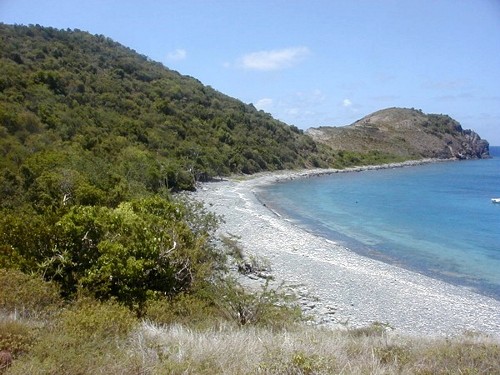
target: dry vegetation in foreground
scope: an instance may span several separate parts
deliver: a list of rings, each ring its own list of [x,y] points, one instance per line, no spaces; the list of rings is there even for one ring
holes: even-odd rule
[[[484,336],[471,335],[450,339],[420,339],[387,335],[383,330],[371,327],[363,330],[347,331],[331,331],[303,325],[275,331],[271,329],[253,326],[238,327],[228,323],[220,323],[209,329],[199,330],[176,324],[162,326],[151,322],[134,322],[120,307],[109,305],[85,306],[85,313],[73,312],[65,315],[34,341],[30,337],[29,322],[2,321],[0,328],[3,345],[10,331],[16,331],[11,336],[20,342],[19,346],[25,345],[25,351],[16,358],[5,374],[363,374],[500,374],[500,347],[498,342]],[[96,319],[96,325],[86,325]]]
[[[205,305],[187,298],[169,304],[153,306],[150,314],[138,319],[128,308],[113,301],[101,302],[83,297],[74,302],[63,304],[54,292],[54,286],[33,276],[2,270],[0,274],[0,374],[240,374],[500,374],[500,342],[494,338],[472,333],[452,338],[420,338],[399,336],[387,331],[385,326],[376,324],[362,329],[328,330],[296,322],[286,316],[283,305],[276,310],[261,301],[264,296],[279,297],[274,291],[264,290],[252,298],[246,296],[238,306],[246,311],[253,311],[252,319],[243,323],[239,314],[234,314],[234,300],[231,306],[218,306],[218,316]],[[261,306],[259,313],[244,304]]]

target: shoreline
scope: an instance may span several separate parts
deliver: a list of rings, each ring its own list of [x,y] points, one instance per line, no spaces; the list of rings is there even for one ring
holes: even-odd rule
[[[479,332],[492,335],[500,338],[500,301],[476,293],[468,288],[454,285],[393,265],[361,255],[331,240],[324,238],[300,228],[261,203],[256,196],[256,190],[263,186],[293,179],[365,170],[395,168],[438,162],[443,160],[423,160],[341,170],[331,169],[318,169],[294,171],[265,172],[245,178],[233,178],[219,182],[204,183],[193,196],[204,204],[208,210],[224,217],[224,222],[220,226],[217,234],[237,238],[240,246],[247,255],[268,260],[276,284],[284,282],[293,288],[305,313],[314,317],[316,324],[330,327],[357,328],[366,326],[375,322],[387,324],[398,334],[447,336],[461,334],[467,331]],[[246,278],[243,282],[257,287],[262,282]]]

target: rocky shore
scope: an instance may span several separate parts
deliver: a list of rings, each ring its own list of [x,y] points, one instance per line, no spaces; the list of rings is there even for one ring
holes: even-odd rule
[[[238,178],[202,184],[193,196],[205,204],[209,210],[224,217],[225,222],[220,225],[219,234],[237,239],[247,256],[265,259],[275,283],[283,282],[294,287],[304,311],[312,316],[317,324],[335,327],[363,327],[375,322],[387,324],[397,333],[416,335],[455,335],[468,331],[485,333],[500,337],[500,301],[477,294],[467,288],[455,286],[399,267],[361,256],[334,242],[303,230],[260,203],[255,194],[261,186],[289,179],[309,177],[329,173],[338,173],[338,170],[306,170],[297,172],[266,173],[248,178]],[[346,172],[364,169],[401,167],[423,163],[416,161],[372,167],[354,168],[341,171]],[[248,285],[257,285],[263,281],[253,275],[242,280]]]

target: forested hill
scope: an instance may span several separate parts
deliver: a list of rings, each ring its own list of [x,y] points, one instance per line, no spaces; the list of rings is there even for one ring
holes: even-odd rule
[[[2,194],[15,195],[16,183],[29,190],[43,178],[78,180],[100,193],[119,188],[132,195],[143,190],[154,191],[166,185],[169,189],[192,189],[195,180],[234,173],[251,173],[266,170],[325,165],[315,143],[299,129],[276,120],[267,114],[202,84],[196,79],[175,72],[101,35],[96,36],[79,30],[61,30],[38,26],[12,26],[0,24],[0,146],[2,175],[0,179]]]

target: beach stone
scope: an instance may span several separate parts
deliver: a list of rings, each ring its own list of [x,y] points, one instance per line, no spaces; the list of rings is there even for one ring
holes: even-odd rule
[[[213,203],[209,210],[224,217],[225,222],[221,224],[217,234],[228,236],[237,236],[239,244],[246,256],[264,257],[269,260],[274,286],[282,282],[293,286],[300,306],[316,317],[315,323],[333,327],[343,326],[356,327],[367,326],[376,321],[390,324],[399,334],[445,336],[461,334],[467,330],[484,333],[500,338],[500,301],[475,293],[470,289],[452,285],[393,265],[359,255],[336,243],[301,229],[283,217],[278,216],[260,203],[255,194],[261,186],[288,178],[325,172],[323,169],[297,173],[288,171],[271,174],[261,174],[248,179],[229,180],[206,184],[207,189],[200,189],[193,195],[208,206]],[[256,285],[263,285],[263,279],[253,281]],[[333,310],[326,310],[326,306],[332,306]],[[325,173],[336,173],[333,169]]]

